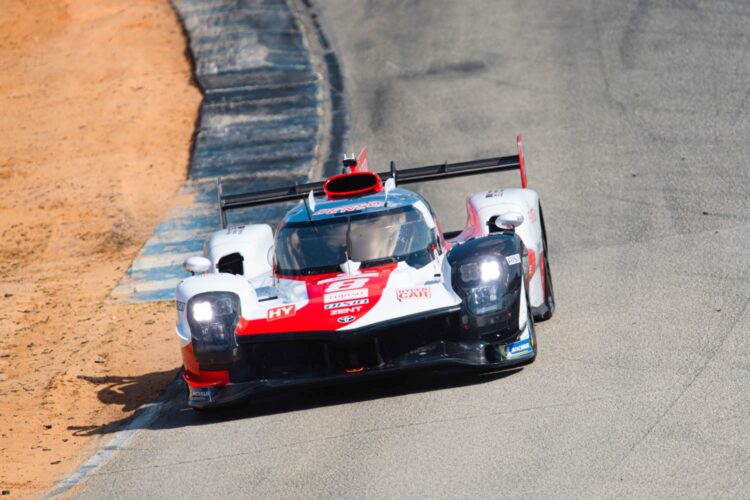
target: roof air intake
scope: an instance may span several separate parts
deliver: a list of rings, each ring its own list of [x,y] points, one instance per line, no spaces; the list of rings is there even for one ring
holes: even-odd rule
[[[380,177],[376,174],[372,172],[354,172],[352,173],[342,174],[329,178],[324,184],[324,191],[329,199],[333,199],[349,197],[371,193],[375,193],[379,192],[384,188]]]

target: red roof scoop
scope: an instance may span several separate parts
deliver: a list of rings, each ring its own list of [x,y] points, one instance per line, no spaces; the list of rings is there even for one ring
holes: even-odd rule
[[[345,156],[343,162],[343,169],[344,173],[331,177],[325,181],[323,189],[329,199],[345,198],[360,195],[379,192],[383,190],[383,184],[379,175],[369,171],[369,167],[365,148],[363,148],[356,158]]]
[[[329,200],[343,198],[372,193],[376,193],[382,191],[383,187],[382,180],[377,174],[367,171],[354,171],[356,172],[342,174],[331,177],[325,181],[323,189]]]

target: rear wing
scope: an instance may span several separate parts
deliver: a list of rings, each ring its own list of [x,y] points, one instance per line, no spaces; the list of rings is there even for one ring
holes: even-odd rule
[[[394,162],[390,161],[390,171],[378,173],[383,182],[392,178],[397,185],[418,183],[486,173],[516,170],[520,171],[522,187],[527,188],[524,157],[522,146],[522,139],[520,134],[517,138],[518,154],[509,156],[497,157],[449,164],[448,163],[397,170]],[[266,190],[225,196],[222,189],[221,179],[218,179],[218,198],[220,209],[220,215],[222,228],[227,228],[227,211],[232,210],[253,207],[270,204],[304,200],[312,191],[314,196],[320,196],[324,194],[323,186],[325,181],[321,181],[282,187]]]

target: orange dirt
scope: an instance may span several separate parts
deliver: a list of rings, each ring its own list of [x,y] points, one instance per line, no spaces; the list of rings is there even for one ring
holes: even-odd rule
[[[160,219],[166,214],[186,176],[191,136],[201,96],[192,83],[181,26],[166,0],[4,0],[0,12],[0,301],[0,489],[9,491],[10,497],[37,497],[71,473],[136,407],[153,399],[168,380],[173,378],[180,363],[170,304],[112,305],[104,302]]]

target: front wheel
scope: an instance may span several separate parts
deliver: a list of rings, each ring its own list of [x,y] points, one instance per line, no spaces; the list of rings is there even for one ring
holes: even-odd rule
[[[549,264],[548,249],[547,240],[542,208],[540,203],[539,207],[540,219],[542,231],[542,236],[543,256],[542,263],[544,268],[543,271],[544,289],[545,299],[543,304],[534,310],[534,319],[537,321],[544,321],[549,319],[553,316],[555,309],[555,303],[553,286],[551,272]]]

